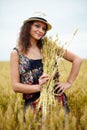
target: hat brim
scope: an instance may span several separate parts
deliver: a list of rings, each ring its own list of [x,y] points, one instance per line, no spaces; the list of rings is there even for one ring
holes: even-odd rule
[[[30,18],[26,20],[25,19],[24,24],[31,21],[40,21],[46,24],[47,24],[47,31],[49,31],[52,27],[52,25],[43,19],[37,18]]]

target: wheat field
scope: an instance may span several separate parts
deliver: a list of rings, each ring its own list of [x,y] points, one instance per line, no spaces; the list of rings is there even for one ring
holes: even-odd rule
[[[13,92],[11,84],[10,73],[10,63],[8,62],[0,62],[0,104],[0,130],[58,130],[56,129],[60,130],[64,129],[65,130],[87,130],[87,72],[87,60],[83,60],[79,74],[77,78],[72,86],[66,93],[68,97],[68,101],[70,108],[70,113],[67,117],[66,115],[66,124],[63,129],[63,127],[62,123],[64,119],[64,113],[61,107],[57,106],[52,111],[50,114],[48,112],[44,122],[43,123],[41,115],[40,113],[34,114],[32,110],[32,109],[29,108],[26,113],[26,124],[23,123],[23,103],[22,94]],[[71,64],[66,61],[62,60],[60,61],[61,67],[59,65],[60,71],[60,75],[61,73],[60,79],[61,81],[65,81],[68,75],[69,71],[71,67]]]

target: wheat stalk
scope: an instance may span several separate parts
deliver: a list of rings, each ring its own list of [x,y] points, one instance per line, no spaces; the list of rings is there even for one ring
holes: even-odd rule
[[[59,41],[58,36],[56,36],[56,40],[54,42],[52,38],[52,37],[47,38],[47,36],[44,40],[43,53],[43,67],[44,73],[48,73],[46,74],[50,75],[50,79],[48,80],[47,84],[43,85],[42,91],[40,97],[40,99],[38,105],[38,110],[41,106],[42,108],[43,119],[47,118],[46,117],[47,112],[49,111],[49,107],[52,107],[53,105],[55,106],[56,104],[55,99],[55,95],[56,95],[58,94],[54,94],[54,87],[56,83],[54,80],[54,78],[55,74],[58,69],[59,62],[58,64],[58,62],[60,58],[62,58],[65,52],[65,49],[64,49],[66,45],[66,43],[62,45],[61,49],[59,46],[58,48],[57,42]],[[71,43],[78,30],[76,29],[73,34],[73,36],[69,42],[67,42],[67,46]],[[55,64],[55,60],[56,62],[56,67]]]
[[[43,120],[44,118],[45,120],[47,111],[49,111],[49,106],[51,107],[53,104],[56,105],[55,101],[54,92],[54,88],[55,84],[54,79],[53,81],[56,72],[58,68],[56,66],[55,68],[55,63],[58,50],[58,48],[57,43],[58,39],[54,41],[53,42],[52,37],[48,38],[47,37],[44,39],[43,54],[43,67],[44,73],[46,73],[50,75],[50,78],[48,82],[46,83],[48,84],[43,85],[43,87],[40,98],[38,106],[38,108],[42,107]],[[57,59],[58,62],[58,58],[60,57],[64,54],[62,54],[63,52],[63,48],[60,49],[59,47],[60,51],[60,55],[59,56]]]

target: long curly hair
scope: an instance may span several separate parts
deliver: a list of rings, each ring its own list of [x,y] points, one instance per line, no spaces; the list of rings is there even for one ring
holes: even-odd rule
[[[21,51],[20,49],[21,53],[27,53],[28,48],[31,46],[30,39],[30,33],[31,25],[36,21],[30,21],[24,24],[23,25],[21,28],[18,41],[18,46],[21,47]],[[41,49],[43,48],[43,41],[41,38],[39,41],[38,39],[37,46],[40,50]],[[45,33],[46,35],[46,32]]]

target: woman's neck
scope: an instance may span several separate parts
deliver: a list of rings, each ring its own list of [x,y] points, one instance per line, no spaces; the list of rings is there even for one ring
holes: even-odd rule
[[[32,47],[36,47],[37,46],[37,42],[39,42],[35,39],[31,38],[30,41]]]

